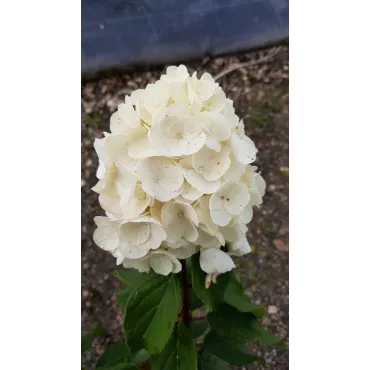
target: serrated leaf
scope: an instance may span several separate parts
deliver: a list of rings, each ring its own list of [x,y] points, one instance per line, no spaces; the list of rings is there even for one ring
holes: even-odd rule
[[[103,336],[105,334],[104,330],[99,324],[95,323],[94,323],[90,329],[89,333],[81,338],[81,354],[92,348],[92,343],[95,337]]]
[[[97,367],[106,367],[120,364],[121,365],[126,365],[130,363],[130,352],[126,344],[127,343],[121,343],[117,344],[113,344],[108,347],[101,356],[97,362]]]
[[[224,294],[224,298],[225,302],[234,307],[238,309],[240,312],[251,313],[258,318],[263,317],[264,313],[264,307],[261,305],[256,305],[251,302],[249,298],[244,293],[243,287],[239,280],[238,280],[234,274],[231,274],[229,282]]]
[[[249,364],[259,360],[259,358],[250,353],[248,347],[247,343],[231,337],[225,337],[221,336],[212,329],[207,335],[205,339],[204,348],[207,352],[231,364],[240,366]]]
[[[206,319],[201,320],[193,321],[192,321],[190,326],[191,334],[192,332],[192,337],[195,339],[205,334],[205,332],[209,329],[209,325]]]
[[[198,370],[228,370],[228,364],[227,362],[212,354],[204,350],[202,352],[198,354]]]
[[[152,370],[197,370],[197,353],[189,329],[180,321],[176,326],[172,336],[170,340],[164,349],[159,355],[152,357]]]
[[[272,335],[265,330],[258,322],[253,314],[249,313],[244,313],[229,305],[224,304],[215,311],[208,314],[207,319],[211,327],[222,337],[227,337],[234,338],[238,341],[243,342],[254,341],[258,341],[263,345],[267,346],[281,342],[281,338]]]
[[[130,295],[125,314],[124,325],[127,340],[130,347],[133,352],[144,347],[151,354],[156,354],[162,351],[171,336],[175,324],[177,319],[177,315],[181,307],[181,291],[177,275],[162,276],[153,274],[150,280],[141,285]]]
[[[197,254],[192,256],[191,261],[191,267],[192,285],[195,293],[201,301],[205,304],[212,310],[216,308],[223,302],[224,298],[224,293],[227,286],[230,278],[230,274],[226,273],[219,276],[216,284],[212,284],[208,289],[205,287],[205,283],[206,273],[201,270],[199,262],[199,254]]]

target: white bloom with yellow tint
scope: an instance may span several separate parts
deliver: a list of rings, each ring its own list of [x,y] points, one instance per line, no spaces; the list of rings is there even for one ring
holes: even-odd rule
[[[143,272],[153,271],[164,276],[181,270],[180,260],[189,258],[196,253],[200,253],[200,266],[207,274],[206,285],[216,281],[217,276],[236,267],[231,256],[241,256],[251,251],[246,236],[246,225],[252,220],[254,208],[260,206],[267,186],[257,169],[251,165],[256,158],[257,150],[252,140],[245,134],[243,122],[237,116],[232,102],[211,75],[205,73],[199,78],[196,71],[190,76],[186,66],[168,67],[166,72],[159,80],[131,93],[112,115],[110,122],[110,133],[104,133],[104,137],[95,141],[94,145],[99,161],[97,173],[98,181],[93,190],[99,194],[99,201],[107,217],[95,217],[97,228],[94,234],[95,243],[115,257],[117,264]]]
[[[196,171],[192,166],[192,162],[191,157],[182,159],[178,162],[182,168],[184,177],[189,184],[198,191],[204,194],[211,194],[215,192],[222,185],[219,179],[213,181],[209,181],[205,179],[203,175]]]
[[[206,147],[204,147],[199,151],[192,156],[192,166],[195,170],[197,172],[204,177],[205,180],[211,182],[219,179],[226,173],[229,168],[231,163],[230,158],[230,151],[227,146],[223,146],[219,152],[213,150]]]
[[[180,166],[173,160],[161,157],[155,157],[144,160],[141,164],[139,177],[142,182],[142,186],[145,192],[154,197],[161,202],[165,202],[176,197],[181,193],[184,180],[183,174]]]
[[[150,268],[158,274],[166,276],[172,273],[176,273],[180,272],[182,268],[181,264],[174,254],[167,250],[161,249],[149,252],[146,256],[140,259],[134,259],[124,258],[122,262],[123,266],[127,268],[134,268],[141,272],[149,272]]]
[[[110,123],[110,129],[113,134],[123,135],[127,136],[134,130],[139,127],[140,123],[140,117],[138,113],[135,109],[129,96],[125,96],[125,103],[120,104],[117,111],[111,116]]]
[[[152,127],[149,132],[149,137],[153,147],[162,155],[168,157],[175,157],[193,154],[200,150],[206,141],[206,136],[196,117],[186,114],[187,108],[180,104],[175,103],[170,111],[163,115]]]
[[[231,136],[229,140],[229,145],[233,154],[238,161],[243,164],[249,164],[255,161],[256,157],[257,150],[253,142],[250,138],[245,135],[244,130],[244,126],[242,122],[240,122],[238,128]]]
[[[233,182],[228,181],[223,184],[219,190],[211,196],[210,201],[210,214],[213,222],[217,225],[221,226],[225,226],[229,224],[233,217],[241,214],[249,202],[250,196],[247,186],[241,183]]]
[[[230,271],[236,267],[231,257],[226,253],[216,248],[210,248],[200,253],[200,266],[203,271],[207,273],[205,284],[207,289],[210,286],[211,282],[216,283],[217,276],[223,273]]]
[[[98,227],[94,234],[94,241],[102,249],[113,252],[116,248],[124,258],[135,259],[142,258],[151,250],[157,249],[166,238],[166,233],[160,223],[153,218],[145,216],[126,221],[119,221],[113,220],[107,217],[96,217],[95,221]]]
[[[176,201],[165,203],[162,209],[161,217],[162,223],[167,233],[167,240],[170,242],[175,242],[183,238],[189,242],[194,242],[197,240],[198,236],[197,226],[199,225],[198,217],[193,207],[189,204]]]

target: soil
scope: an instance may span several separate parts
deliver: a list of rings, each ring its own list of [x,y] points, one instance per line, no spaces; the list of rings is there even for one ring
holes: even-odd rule
[[[243,281],[247,292],[255,303],[265,304],[266,313],[263,323],[271,332],[284,338],[287,348],[273,347],[267,349],[255,348],[256,352],[264,358],[266,366],[252,365],[233,369],[259,369],[288,370],[289,286],[288,278],[289,272],[289,118],[289,48],[285,45],[256,52],[187,63],[189,70],[198,70],[198,75],[205,71],[216,75],[234,64],[249,61],[255,61],[271,56],[268,60],[229,73],[217,81],[224,89],[227,96],[233,100],[236,112],[244,121],[247,133],[255,143],[259,150],[257,163],[267,184],[267,189],[262,207],[256,212],[247,234],[248,239],[252,245],[253,252],[236,260],[238,267],[236,271]],[[123,74],[82,84],[81,171],[82,213],[82,334],[86,333],[93,322],[99,322],[106,331],[106,337],[95,339],[92,352],[84,356],[84,365],[88,370],[108,344],[120,341],[122,334],[122,316],[115,303],[114,294],[120,285],[111,274],[116,268],[114,259],[107,253],[95,246],[92,240],[92,235],[95,229],[93,217],[104,214],[99,206],[97,194],[90,190],[96,182],[97,157],[93,148],[94,137],[102,137],[104,131],[109,131],[109,118],[127,93],[156,80],[164,71],[167,66]]]

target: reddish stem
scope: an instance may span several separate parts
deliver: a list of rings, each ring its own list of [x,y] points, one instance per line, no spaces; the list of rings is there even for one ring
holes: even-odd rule
[[[200,321],[205,319],[205,316],[202,316],[198,317],[192,317],[192,321]]]

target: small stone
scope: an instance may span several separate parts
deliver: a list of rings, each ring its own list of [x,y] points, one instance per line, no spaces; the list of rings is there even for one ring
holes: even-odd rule
[[[86,164],[85,162],[86,167],[90,167],[93,163],[93,162],[90,158],[88,160],[87,158]]]
[[[87,290],[83,290],[82,294],[83,298],[87,298],[89,296],[89,292]]]
[[[86,184],[86,183],[82,178],[81,180],[81,187],[85,186]]]
[[[276,314],[278,312],[278,308],[276,306],[272,305],[268,306],[268,314]]]
[[[279,250],[283,252],[288,252],[289,250],[288,246],[286,246],[286,244],[280,239],[277,239],[273,240],[273,243],[275,247]]]

